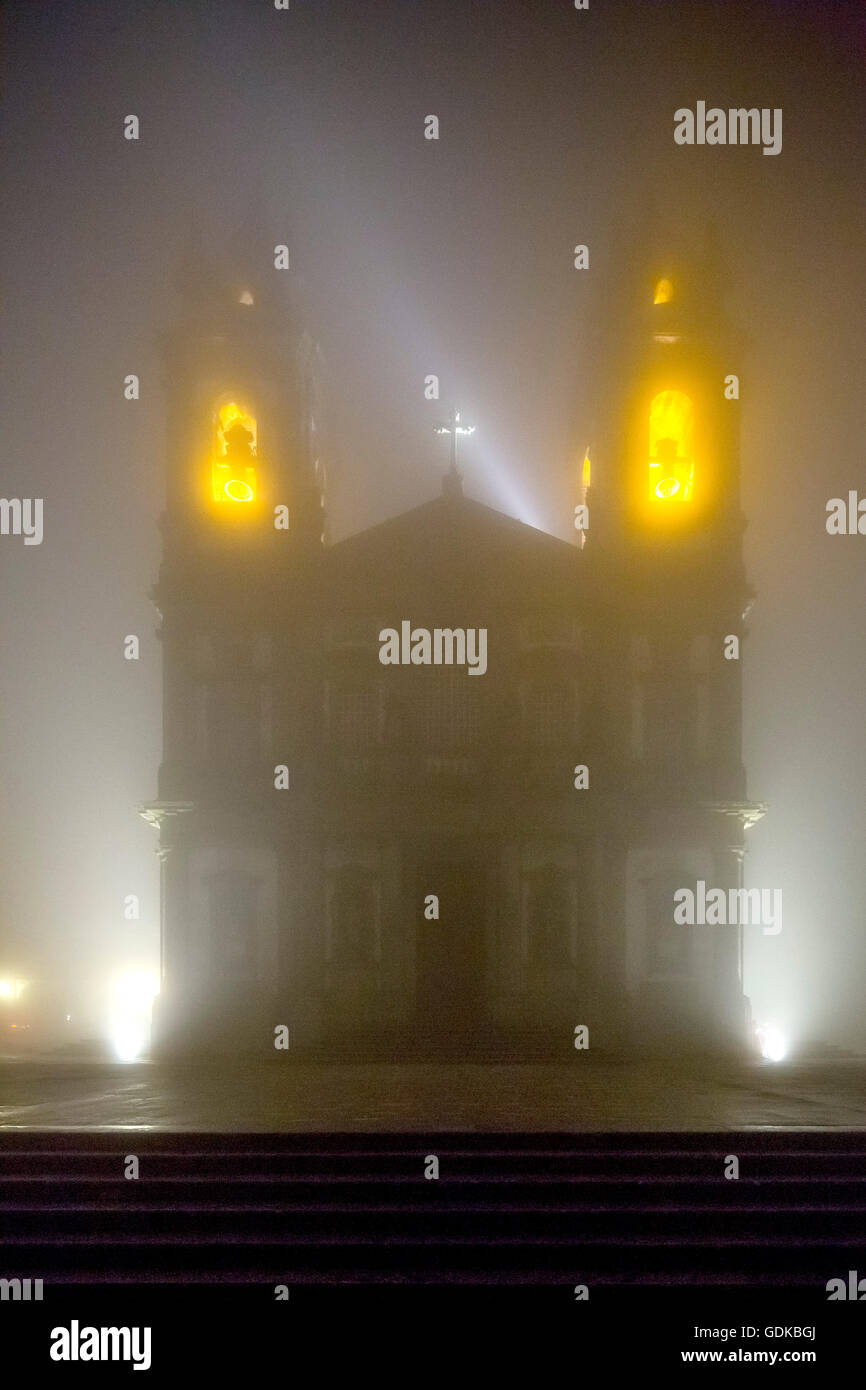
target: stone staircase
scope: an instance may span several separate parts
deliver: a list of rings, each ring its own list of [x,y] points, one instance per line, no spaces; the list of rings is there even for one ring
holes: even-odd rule
[[[0,1132],[0,1277],[41,1278],[50,1285],[241,1285],[263,1282],[293,1286],[421,1284],[458,1285],[558,1285],[821,1289],[828,1279],[866,1265],[866,1135],[830,1131],[687,1134],[487,1134],[241,1135],[147,1132]],[[727,1154],[739,1157],[740,1179],[723,1178]],[[139,1178],[124,1178],[125,1155],[138,1156]],[[439,1179],[423,1176],[428,1154],[439,1158]]]

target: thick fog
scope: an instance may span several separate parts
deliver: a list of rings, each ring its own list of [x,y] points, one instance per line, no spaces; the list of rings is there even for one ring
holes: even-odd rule
[[[3,497],[44,498],[43,544],[1,536],[2,941],[15,968],[63,979],[83,1033],[102,1015],[101,992],[118,969],[157,964],[159,931],[157,839],[135,808],[155,794],[160,750],[160,650],[149,592],[157,574],[164,487],[164,393],[157,344],[177,309],[177,267],[196,245],[268,285],[276,242],[291,246],[291,294],[324,352],[331,536],[339,538],[434,496],[448,459],[422,379],[439,374],[443,410],[456,404],[477,427],[460,461],[468,494],[569,540],[578,451],[594,431],[595,345],[614,279],[665,244],[697,242],[711,221],[729,273],[728,310],[748,338],[740,363],[746,567],[757,596],[745,645],[745,753],[750,795],[770,810],[749,835],[746,883],[784,890],[784,928],[774,937],[747,928],[746,987],[756,1013],[795,1041],[865,1045],[866,741],[866,537],[827,535],[825,502],[866,488],[862,143],[866,22],[851,4],[595,3],[584,13],[562,0],[515,3],[302,3],[280,12],[265,3],[30,3],[6,4],[2,37]],[[783,109],[782,151],[675,145],[674,110],[698,103]],[[124,401],[125,374],[140,375],[141,400]],[[140,636],[141,660],[123,660],[125,635]],[[574,244],[590,246],[590,270],[574,270]],[[439,115],[439,142],[422,139],[426,114]],[[124,920],[126,895],[141,896],[140,921]],[[123,139],[124,116],[139,116],[140,140]]]

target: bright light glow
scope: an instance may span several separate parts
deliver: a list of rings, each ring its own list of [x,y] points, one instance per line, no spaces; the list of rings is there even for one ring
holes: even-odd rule
[[[762,1055],[765,1059],[775,1062],[781,1061],[786,1055],[788,1050],[787,1042],[778,1029],[771,1025],[758,1025],[755,1029]]]
[[[676,478],[668,477],[660,481],[656,486],[655,491],[657,496],[661,498],[667,498],[673,496],[679,489],[680,485]]]
[[[112,1043],[120,1060],[126,1062],[134,1062],[147,1048],[150,1041],[152,1008],[153,1000],[159,992],[158,980],[154,972],[145,970],[134,970],[126,972],[115,980],[112,991],[110,1014],[110,1032]]]
[[[214,501],[251,502],[257,493],[257,476],[255,462],[257,455],[257,420],[236,401],[231,401],[220,408],[216,416],[214,448],[212,462],[212,489]]]
[[[25,986],[25,981],[18,979],[2,979],[0,982],[0,998],[16,1000],[20,998]]]
[[[475,429],[475,425],[465,426],[460,424],[460,413],[456,411],[448,425],[442,425],[434,428],[437,434],[449,434],[454,433],[458,435],[470,435],[474,433]]]
[[[654,294],[654,304],[661,304],[670,302],[673,297],[673,284],[669,279],[663,278],[656,283]]]
[[[254,496],[253,488],[245,481],[238,479],[230,479],[224,485],[224,491],[229,498],[234,501],[251,501]]]
[[[220,452],[225,455],[226,449],[224,436],[226,431],[237,422],[241,422],[255,434],[255,419],[234,400],[220,408],[217,418],[217,432],[221,447]]]
[[[551,528],[548,521],[538,511],[534,499],[515,474],[511,460],[490,440],[484,444],[476,443],[473,450],[474,474],[478,476],[482,496],[486,493],[497,507],[537,530],[549,532]]]
[[[589,452],[589,448],[587,448],[583,459],[582,482],[582,486],[587,489],[590,485],[591,473],[591,468]]]
[[[694,477],[693,441],[694,427],[694,412],[691,400],[685,393],[677,390],[667,390],[658,393],[651,402],[649,420],[649,468],[651,493],[665,501],[676,495],[683,501],[689,497]],[[667,484],[675,480],[678,485],[672,489]]]

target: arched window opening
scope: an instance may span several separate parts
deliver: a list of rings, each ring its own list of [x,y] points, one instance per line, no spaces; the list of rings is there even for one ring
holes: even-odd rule
[[[691,494],[694,481],[694,412],[691,400],[685,393],[677,390],[665,390],[657,394],[651,402],[649,418],[649,483],[651,497],[664,502],[685,502]]]
[[[256,500],[259,491],[256,464],[258,445],[258,432],[256,418],[236,401],[229,401],[216,412],[212,470],[212,482],[213,498],[216,503],[248,504]]]

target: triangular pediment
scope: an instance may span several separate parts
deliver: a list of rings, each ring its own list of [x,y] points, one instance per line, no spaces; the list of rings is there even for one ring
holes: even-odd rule
[[[390,595],[423,600],[452,595],[500,603],[507,594],[513,603],[525,598],[530,607],[539,602],[572,602],[581,557],[578,548],[470,498],[443,496],[432,500],[344,540],[329,549],[326,566],[330,581],[356,607]]]

